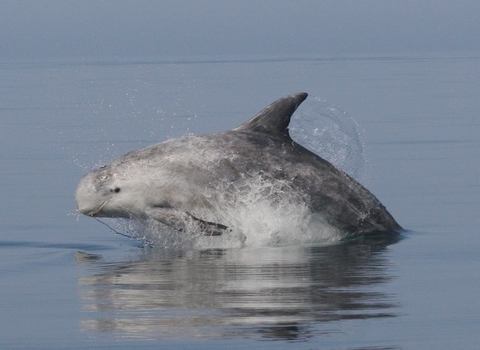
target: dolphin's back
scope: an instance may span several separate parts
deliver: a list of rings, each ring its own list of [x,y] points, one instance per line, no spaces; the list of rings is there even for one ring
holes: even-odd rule
[[[226,159],[232,159],[231,164],[227,171],[233,179],[233,172],[240,174],[259,174],[274,181],[287,181],[291,190],[301,195],[303,199],[312,212],[320,213],[326,221],[342,230],[352,234],[360,234],[401,230],[400,226],[376,197],[363,186],[347,174],[333,166],[332,164],[298,144],[283,137],[276,138],[259,133],[241,130],[236,130],[216,135],[219,145],[229,155],[225,154]]]
[[[241,143],[244,151],[247,144],[254,148],[243,153],[246,159],[253,154],[261,155],[262,167],[265,172],[287,179],[292,179],[292,186],[295,190],[305,192],[309,199],[309,204],[314,212],[322,212],[328,221],[346,231],[354,233],[360,232],[365,233],[377,231],[401,230],[400,226],[380,202],[373,194],[347,174],[336,168],[332,164],[306,149],[292,140],[288,131],[288,126],[292,115],[298,107],[307,97],[307,93],[299,93],[282,98],[274,102],[248,121],[232,131],[240,139],[236,142]]]

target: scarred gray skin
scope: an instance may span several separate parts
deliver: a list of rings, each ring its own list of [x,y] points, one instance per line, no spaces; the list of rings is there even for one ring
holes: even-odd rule
[[[173,139],[131,152],[85,175],[77,186],[76,197],[79,211],[83,214],[96,217],[151,218],[182,231],[194,228],[207,234],[218,235],[232,228],[222,212],[242,203],[251,190],[251,181],[259,178],[277,188],[277,196],[286,195],[291,196],[292,200],[307,207],[311,213],[318,214],[328,224],[348,234],[355,235],[399,231],[401,227],[374,195],[348,175],[292,140],[288,131],[290,117],[307,96],[306,92],[285,97],[273,103],[247,122],[232,130],[216,134]]]

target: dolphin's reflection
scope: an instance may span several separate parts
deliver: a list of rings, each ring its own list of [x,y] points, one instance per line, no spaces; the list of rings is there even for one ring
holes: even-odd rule
[[[179,337],[219,337],[256,336],[281,339],[300,339],[309,337],[312,333],[333,332],[333,321],[396,316],[394,296],[383,292],[377,287],[393,278],[385,248],[394,241],[382,239],[371,242],[359,242],[329,247],[307,248],[292,247],[276,248],[171,252],[146,252],[136,262],[100,263],[94,267],[99,273],[79,278],[80,294],[91,319],[81,321],[81,330],[92,332],[111,332],[119,337],[152,338]]]

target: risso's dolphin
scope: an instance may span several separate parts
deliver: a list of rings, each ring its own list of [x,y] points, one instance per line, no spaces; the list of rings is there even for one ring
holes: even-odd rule
[[[130,152],[86,174],[75,189],[79,212],[92,217],[107,217],[153,219],[181,231],[198,232],[209,235],[218,235],[235,228],[239,221],[235,211],[246,210],[255,213],[258,200],[264,207],[265,201],[282,216],[282,208],[298,207],[308,221],[330,226],[347,235],[358,235],[402,230],[400,226],[375,196],[351,177],[328,162],[292,140],[289,134],[288,127],[292,114],[307,97],[307,93],[299,93],[277,100],[245,123],[232,130],[220,133],[200,136],[191,136],[170,140]]]

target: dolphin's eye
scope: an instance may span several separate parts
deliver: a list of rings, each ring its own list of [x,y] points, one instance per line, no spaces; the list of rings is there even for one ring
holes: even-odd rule
[[[114,188],[116,189],[110,189],[110,192],[114,192],[117,193],[121,191],[122,190],[118,187]]]

